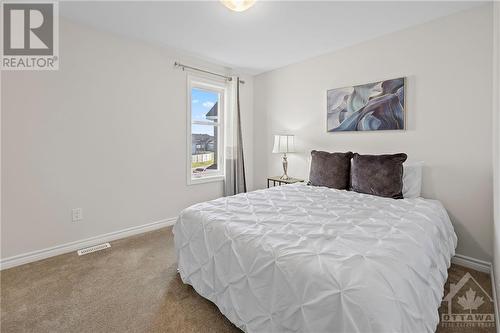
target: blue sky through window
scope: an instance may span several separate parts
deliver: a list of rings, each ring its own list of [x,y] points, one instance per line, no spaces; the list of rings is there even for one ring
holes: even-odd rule
[[[209,112],[212,107],[218,100],[218,93],[199,89],[193,88],[191,92],[191,103],[192,121],[199,120],[201,121],[206,120],[205,115]],[[192,124],[192,134],[205,134],[214,135],[214,130],[212,126],[200,125]]]

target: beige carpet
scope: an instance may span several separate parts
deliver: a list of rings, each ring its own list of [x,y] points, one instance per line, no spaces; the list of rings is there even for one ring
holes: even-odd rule
[[[177,274],[171,227],[113,242],[112,248],[80,257],[72,253],[2,271],[0,275],[1,297],[1,332],[182,332],[241,332],[218,311],[214,305],[200,296],[190,287],[183,284]],[[450,270],[450,278],[460,279],[464,271],[461,267],[453,266]],[[486,285],[490,282],[488,275],[471,271],[478,280]],[[477,330],[439,328],[438,332],[477,332]],[[494,329],[486,329],[481,332],[494,332]]]

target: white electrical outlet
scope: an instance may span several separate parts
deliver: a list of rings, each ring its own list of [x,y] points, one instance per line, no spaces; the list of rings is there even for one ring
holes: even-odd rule
[[[72,220],[73,222],[77,222],[83,220],[83,212],[82,208],[76,208],[72,209]]]

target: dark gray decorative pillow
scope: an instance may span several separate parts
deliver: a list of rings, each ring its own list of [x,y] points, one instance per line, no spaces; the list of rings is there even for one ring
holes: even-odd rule
[[[332,153],[313,150],[311,154],[312,159],[311,164],[309,180],[310,185],[319,186],[324,186],[337,189],[348,189],[350,178],[350,162],[353,155],[353,152],[339,153]]]
[[[388,155],[360,155],[355,153],[352,160],[351,171],[351,190],[358,192],[384,197],[399,199],[403,198],[402,192],[403,184],[403,162],[407,159],[407,155],[403,153]]]

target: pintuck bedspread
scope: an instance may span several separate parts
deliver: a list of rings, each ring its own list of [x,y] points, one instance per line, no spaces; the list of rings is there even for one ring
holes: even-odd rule
[[[457,239],[445,209],[438,201],[419,198],[398,200],[321,187],[294,184],[246,193],[193,205],[181,213],[173,229],[180,276],[184,283],[190,284],[199,294],[213,302],[229,320],[246,332],[434,332],[439,321],[438,312],[451,258],[454,254]]]

